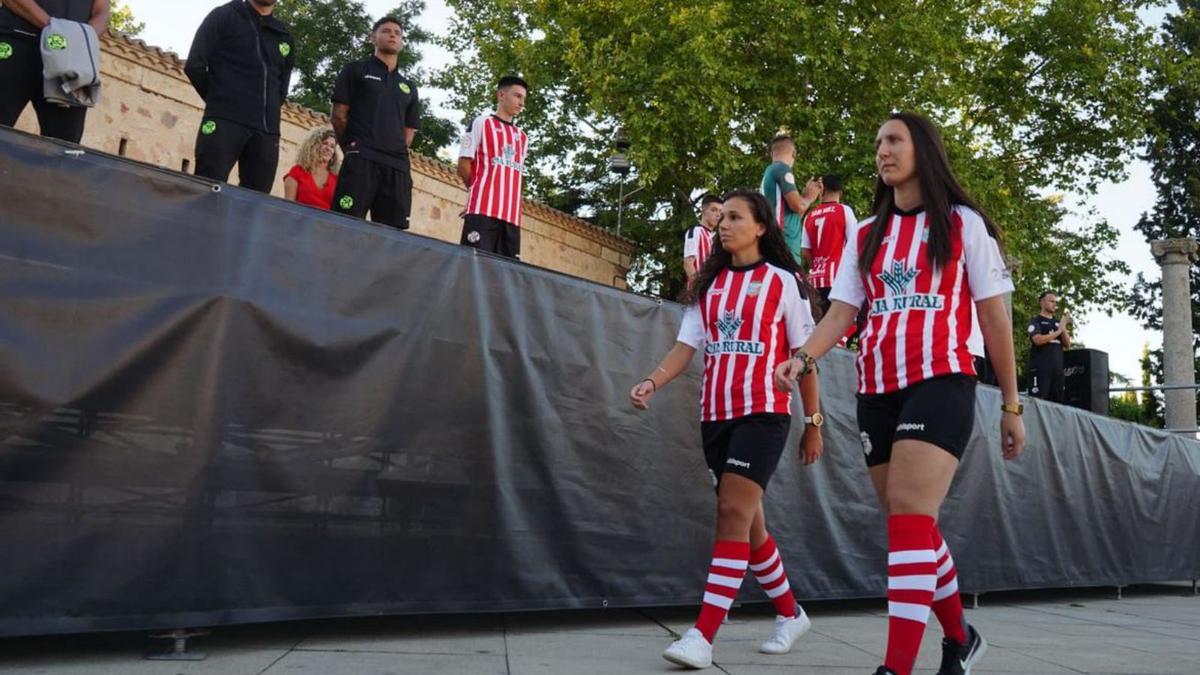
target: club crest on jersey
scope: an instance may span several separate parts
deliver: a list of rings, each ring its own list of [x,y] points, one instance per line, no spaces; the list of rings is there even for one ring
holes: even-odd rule
[[[756,282],[758,281],[748,284],[746,293],[748,297],[755,297],[759,295],[762,286],[762,282]],[[739,324],[740,326],[740,319]]]
[[[726,311],[716,320],[715,324],[722,339],[705,345],[705,351],[707,355],[734,354],[761,355],[765,352],[763,342],[737,339],[738,332],[743,324],[743,319],[734,311]]]
[[[891,295],[874,300],[871,309],[872,315],[887,314],[911,310],[941,310],[944,306],[944,297],[937,294],[909,292],[910,286],[920,273],[916,268],[909,269],[903,261],[894,261],[890,270],[886,269],[876,276],[887,286]]]

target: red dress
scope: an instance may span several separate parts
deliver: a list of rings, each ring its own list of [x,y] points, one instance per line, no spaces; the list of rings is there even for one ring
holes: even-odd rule
[[[312,175],[299,165],[294,165],[286,175],[296,181],[298,185],[296,198],[297,202],[327,210],[331,208],[338,178],[336,174],[330,173],[324,187],[318,186]]]

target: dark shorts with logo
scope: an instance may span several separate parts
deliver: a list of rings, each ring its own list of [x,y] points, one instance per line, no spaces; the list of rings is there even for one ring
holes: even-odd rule
[[[884,394],[858,396],[857,417],[867,467],[890,462],[893,443],[900,440],[917,440],[932,444],[961,459],[974,426],[976,379],[966,375],[949,375],[923,381],[898,391]]]
[[[87,108],[79,107],[63,107],[47,102],[44,96],[45,79],[43,75],[43,65],[38,38],[0,28],[0,125],[14,126],[27,105],[32,103],[39,125],[41,135],[76,143],[80,141],[84,131]]]
[[[465,216],[460,243],[481,250],[513,258],[520,259],[521,231],[518,226],[493,217],[477,214],[469,214]]]
[[[702,442],[707,464],[718,483],[723,473],[732,473],[751,479],[765,489],[779,462],[786,444],[790,425],[790,414],[761,413],[740,417],[730,420],[701,423]]]

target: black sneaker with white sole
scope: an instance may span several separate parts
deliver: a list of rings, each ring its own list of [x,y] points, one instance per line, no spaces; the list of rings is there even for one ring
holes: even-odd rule
[[[962,644],[945,637],[942,642],[943,656],[937,675],[970,675],[972,667],[976,664],[986,651],[987,643],[973,626],[968,626],[969,636],[966,645]]]

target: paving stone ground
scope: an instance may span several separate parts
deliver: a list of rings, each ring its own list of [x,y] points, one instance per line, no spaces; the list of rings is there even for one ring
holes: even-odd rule
[[[192,648],[209,654],[200,662],[161,662],[142,659],[148,643],[143,633],[0,639],[0,672],[27,675],[178,675],[198,673],[217,675],[629,675],[683,672],[660,658],[661,651],[694,621],[694,608],[666,608],[461,616],[405,617],[282,623],[214,629],[212,636],[194,641]],[[1180,675],[1200,673],[1200,601],[1189,584],[1127,587],[1119,600],[1115,589],[1080,589],[982,595],[979,609],[968,609],[969,619],[987,639],[991,648],[974,672],[1030,675],[1085,674]],[[805,603],[814,626],[790,654],[775,657],[757,653],[757,645],[771,632],[770,606],[740,606],[717,638],[712,672],[734,675],[872,674],[881,661],[886,632],[886,605],[881,601]],[[940,655],[940,628],[932,617],[916,673],[935,673]]]

